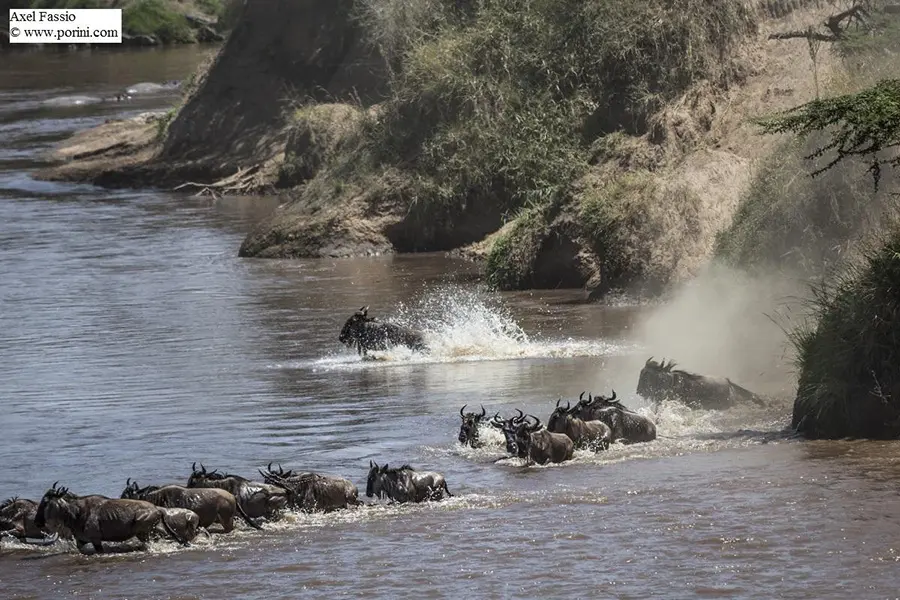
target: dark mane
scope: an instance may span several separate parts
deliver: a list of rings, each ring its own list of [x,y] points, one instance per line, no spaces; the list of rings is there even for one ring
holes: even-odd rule
[[[412,466],[408,464],[404,464],[399,467],[395,467],[391,468],[391,467],[386,468],[382,467],[382,471],[387,474],[397,474],[403,471],[416,471]]]
[[[20,499],[17,495],[7,499],[0,503],[0,510],[1,510],[10,506]]]
[[[625,411],[631,410],[625,406],[618,400],[609,400],[604,398],[602,401],[604,405],[616,408]]]
[[[220,481],[229,478],[233,478],[239,481],[250,481],[245,478],[239,475],[228,473],[221,473],[216,470],[212,470],[214,471],[204,473],[202,472],[198,472],[198,476],[208,480]]]
[[[677,369],[670,372],[674,373],[672,374],[677,374],[691,380],[696,381],[707,379],[702,375],[682,370],[683,369]]]

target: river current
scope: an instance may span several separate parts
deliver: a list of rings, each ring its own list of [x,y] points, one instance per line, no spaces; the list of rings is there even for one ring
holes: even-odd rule
[[[111,95],[134,83],[186,78],[208,50],[186,48],[162,51],[5,54],[0,65],[0,495],[38,499],[55,480],[77,493],[119,496],[128,477],[142,484],[187,481],[192,462],[252,477],[268,463],[347,476],[364,492],[369,460],[443,472],[455,497],[441,502],[397,507],[380,503],[326,516],[292,514],[259,532],[243,527],[230,534],[199,538],[189,549],[155,541],[148,551],[82,557],[64,542],[44,549],[0,542],[0,598],[241,598],[246,600],[308,597],[483,598],[895,598],[900,577],[900,446],[893,442],[801,442],[784,432],[790,420],[790,382],[779,356],[754,361],[751,339],[713,333],[707,305],[667,316],[666,307],[634,303],[588,304],[577,290],[494,294],[477,284],[471,264],[439,255],[308,261],[240,260],[236,252],[247,230],[277,206],[276,198],[213,200],[157,191],[119,190],[37,181],[31,175],[57,140],[111,117],[170,107],[177,97],[165,93],[136,96],[130,102],[64,106],[54,98]],[[659,440],[600,453],[578,452],[572,462],[541,468],[502,458],[501,446],[464,450],[456,442],[462,404],[508,415],[517,407],[546,419],[558,397],[574,401],[582,391],[607,394],[613,389],[626,404],[658,420]],[[669,404],[655,414],[635,392],[638,370],[649,355],[681,348],[686,367],[712,365],[726,353],[743,370],[717,373],[783,398],[774,408],[700,411]],[[397,350],[366,362],[336,341],[344,320],[365,304],[373,315],[400,319],[424,328],[433,352],[425,357]],[[761,315],[744,333],[771,325]]]

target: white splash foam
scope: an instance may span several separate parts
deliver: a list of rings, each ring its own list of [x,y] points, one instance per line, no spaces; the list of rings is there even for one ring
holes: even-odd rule
[[[602,340],[554,339],[528,334],[520,327],[507,309],[494,297],[483,291],[466,288],[449,287],[435,290],[423,296],[415,309],[400,305],[396,314],[384,318],[422,331],[429,349],[428,353],[419,353],[405,347],[397,347],[381,352],[370,352],[364,360],[348,348],[294,367],[310,367],[317,370],[356,369],[377,366],[520,359],[529,358],[588,357],[627,353],[639,349],[632,344],[612,342]]]
[[[491,441],[483,447],[475,449],[456,443],[449,447],[429,447],[428,451],[434,454],[451,454],[477,462],[490,462],[500,466],[538,468],[564,468],[570,465],[603,465],[633,460],[657,458],[790,441],[794,437],[784,430],[790,419],[790,409],[786,405],[783,411],[773,412],[771,407],[739,406],[726,410],[697,410],[677,402],[663,402],[657,412],[648,406],[635,407],[634,411],[651,419],[657,426],[657,439],[651,442],[635,444],[614,444],[606,451],[576,450],[572,459],[559,464],[527,465],[525,460],[507,456],[502,433],[492,430],[484,438]],[[623,398],[625,405],[630,404],[627,398]]]

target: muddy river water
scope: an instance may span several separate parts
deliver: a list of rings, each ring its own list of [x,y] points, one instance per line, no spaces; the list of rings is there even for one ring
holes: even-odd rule
[[[666,405],[658,415],[660,440],[595,454],[579,452],[572,462],[552,467],[528,467],[503,457],[500,446],[468,451],[458,446],[459,409],[465,402],[510,415],[517,406],[546,419],[557,398],[615,389],[628,406],[653,414],[634,390],[640,366],[651,352],[634,334],[657,308],[624,302],[611,306],[583,303],[579,292],[490,293],[475,283],[471,265],[437,255],[334,261],[256,261],[236,257],[243,235],[278,201],[193,198],[155,191],[118,190],[36,181],[30,175],[56,140],[115,115],[168,107],[176,97],[161,94],[136,97],[130,102],[67,106],[51,99],[68,96],[109,96],[132,84],[185,78],[204,56],[202,49],[124,53],[10,54],[0,57],[0,472],[0,495],[38,498],[56,480],[77,493],[119,496],[128,476],[144,484],[187,480],[193,462],[253,477],[268,462],[344,475],[364,489],[369,460],[441,471],[456,497],[439,503],[398,507],[382,503],[328,516],[291,515],[259,532],[241,528],[229,536],[200,537],[189,549],[155,541],[147,552],[81,557],[63,542],[47,549],[0,544],[0,598],[240,598],[245,600],[311,597],[484,598],[894,598],[900,595],[900,446],[888,442],[800,442],[782,432],[790,419],[789,388],[762,375],[745,383],[789,391],[784,403],[770,409],[739,408],[719,413]],[[399,351],[365,362],[336,342],[343,321],[363,304],[374,314],[401,318],[424,327],[434,351],[426,358]],[[702,344],[706,331],[689,326],[680,342]]]

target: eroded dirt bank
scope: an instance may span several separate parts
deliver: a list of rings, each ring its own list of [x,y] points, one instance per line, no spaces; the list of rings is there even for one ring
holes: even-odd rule
[[[613,288],[656,291],[693,276],[710,260],[718,233],[728,228],[757,166],[779,143],[778,137],[760,137],[747,118],[809,101],[837,68],[830,52],[818,56],[816,80],[806,39],[772,40],[770,35],[820,23],[833,12],[798,1],[730,6],[705,29],[677,7],[651,7],[668,21],[660,41],[682,32],[701,46],[662,48],[665,56],[684,50],[696,63],[676,78],[652,70],[656,56],[642,47],[657,33],[609,33],[596,24],[570,65],[577,75],[535,73],[527,59],[509,53],[528,46],[555,56],[554,34],[569,31],[561,13],[525,11],[522,22],[503,21],[512,39],[536,23],[548,26],[547,39],[526,37],[503,48],[516,78],[483,74],[485,66],[471,63],[472,49],[488,42],[480,35],[516,12],[492,1],[450,9],[422,0],[423,15],[409,13],[400,21],[389,2],[249,2],[234,32],[177,112],[158,121],[110,124],[72,139],[59,157],[67,161],[39,174],[43,178],[88,181],[103,185],[173,187],[193,182],[185,189],[221,193],[285,192],[288,202],[243,241],[241,256],[277,258],[368,255],[396,252],[451,251],[483,263],[487,277],[501,288],[583,287],[597,298]],[[616,56],[609,40],[634,46],[636,70],[622,83],[608,77],[596,81],[578,70],[603,52]],[[540,79],[540,86],[560,88],[562,96],[516,87],[524,75]],[[619,100],[616,89],[638,89],[642,84],[658,90],[652,101],[642,95]],[[622,19],[645,19],[644,13],[624,11]],[[603,8],[599,2],[578,6],[585,11]],[[720,21],[733,28],[723,34]]]
[[[347,16],[353,5],[351,0],[295,2],[273,0],[247,3],[234,31],[211,63],[203,68],[180,107],[148,137],[149,130],[144,122],[123,123],[79,134],[65,145],[71,160],[36,174],[40,178],[83,181],[109,186],[171,187],[191,181],[207,185],[236,174],[234,191],[251,192],[274,184],[270,162],[280,159],[288,133],[287,104],[298,99],[357,98],[366,102],[377,96],[383,79],[378,74],[378,65],[363,49],[358,31]],[[122,152],[123,144],[138,137],[144,143],[130,146],[133,152]]]

